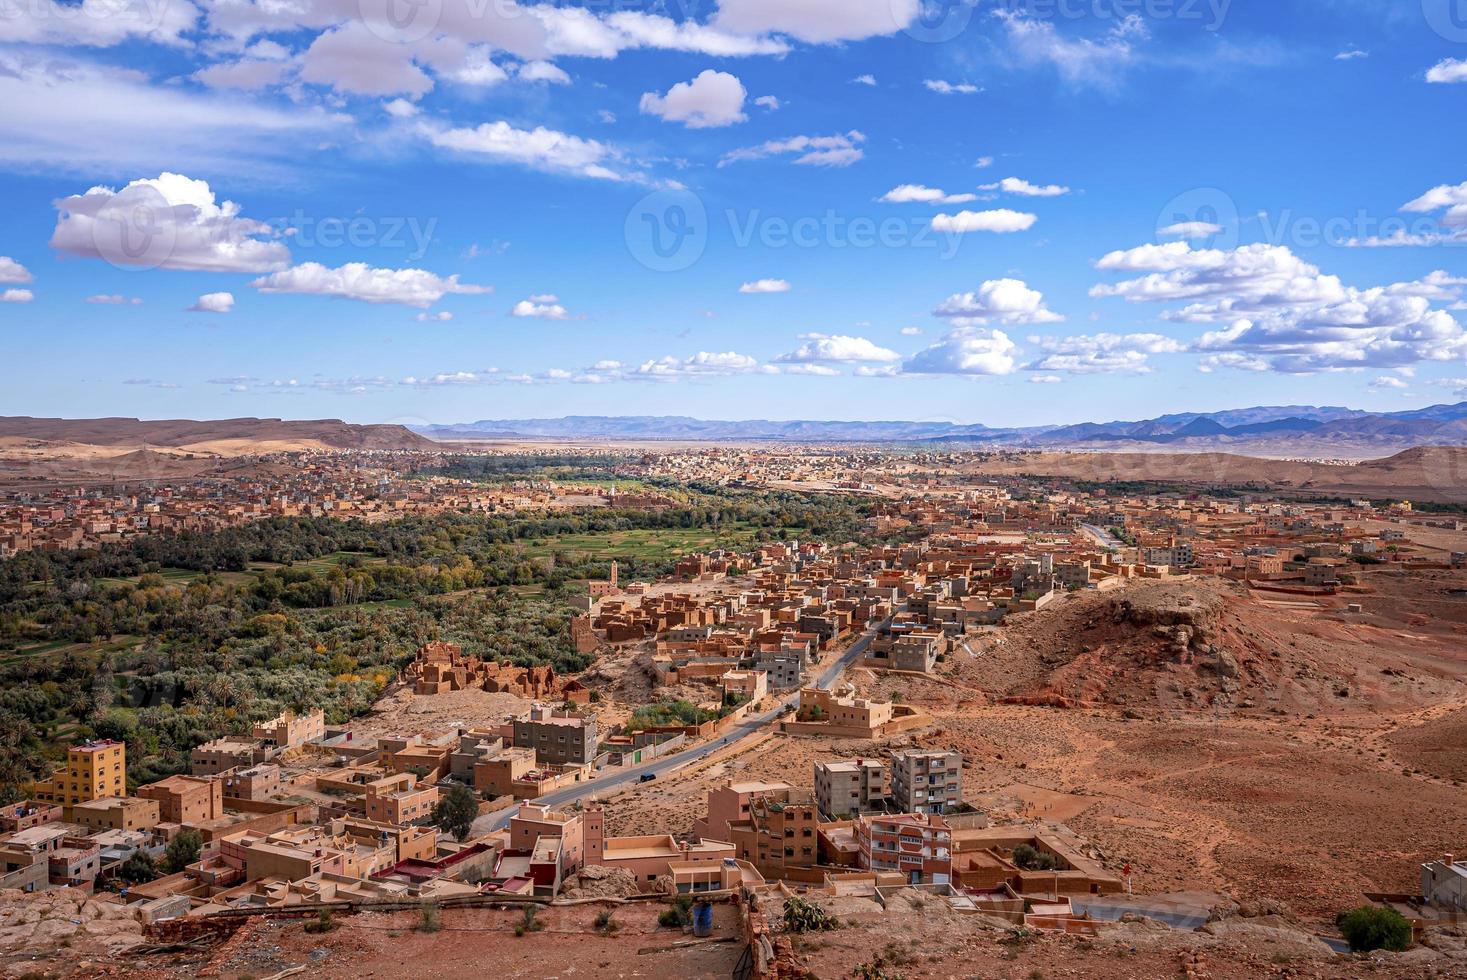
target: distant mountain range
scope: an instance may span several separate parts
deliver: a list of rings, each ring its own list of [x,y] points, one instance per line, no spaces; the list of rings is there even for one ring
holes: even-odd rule
[[[570,416],[552,419],[489,420],[467,423],[418,427],[414,430],[438,441],[517,439],[588,439],[612,441],[720,441],[907,443],[964,448],[1065,448],[1144,451],[1222,451],[1297,456],[1376,456],[1420,445],[1467,445],[1467,402],[1399,412],[1375,413],[1341,407],[1265,406],[1206,413],[1179,413],[1141,421],[1084,422],[1072,425],[1005,428],[937,422],[875,421],[714,421],[681,416]]]
[[[434,449],[434,443],[398,424],[357,425],[334,419],[312,420],[284,420],[276,418],[241,418],[218,420],[142,420],[124,417],[73,419],[0,416],[0,439],[26,439],[109,447],[192,449],[201,453],[234,454],[305,448],[395,450]]]

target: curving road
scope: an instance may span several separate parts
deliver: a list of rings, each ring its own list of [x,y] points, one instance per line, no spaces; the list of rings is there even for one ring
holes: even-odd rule
[[[787,706],[798,702],[798,691],[785,696],[775,708],[749,717],[723,736],[632,768],[621,769],[537,798],[534,802],[554,807],[568,804],[640,781],[643,774],[652,773],[660,778],[686,766],[703,760],[713,754],[750,737],[777,718]],[[863,653],[880,630],[890,623],[889,619],[868,630],[817,675],[812,686],[828,690]],[[472,834],[480,836],[506,827],[517,806],[478,817],[474,822]]]

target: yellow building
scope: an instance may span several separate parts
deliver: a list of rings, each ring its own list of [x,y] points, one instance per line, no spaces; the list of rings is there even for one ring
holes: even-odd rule
[[[60,804],[67,809],[67,817],[70,818],[70,808],[77,804],[109,797],[126,797],[126,752],[124,743],[110,740],[89,741],[69,748],[67,766],[56,771],[50,779],[37,784],[34,796],[38,801]]]

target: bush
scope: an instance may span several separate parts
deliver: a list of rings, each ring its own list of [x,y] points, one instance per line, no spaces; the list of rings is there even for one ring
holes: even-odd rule
[[[614,914],[612,909],[605,909],[598,914],[595,920],[595,926],[597,930],[610,934],[616,932],[620,925],[614,920]]]
[[[330,909],[322,908],[319,912],[318,919],[312,922],[308,922],[305,927],[305,932],[316,934],[329,932],[338,927],[334,920]]]
[[[660,926],[671,928],[682,928],[691,924],[691,911],[692,899],[686,895],[678,895],[674,900],[672,906],[659,915],[658,922]]]
[[[441,929],[441,919],[437,903],[429,901],[423,904],[421,908],[418,930],[427,933],[435,933]]]
[[[1057,870],[1059,866],[1055,858],[1050,854],[1039,850],[1028,844],[1021,844],[1014,849],[1012,856],[1013,863],[1024,870],[1037,871],[1050,871]]]
[[[1395,952],[1405,951],[1411,945],[1412,931],[1409,922],[1396,911],[1382,906],[1367,905],[1340,914],[1336,924],[1354,952],[1367,952],[1382,949]]]
[[[523,906],[522,912],[523,918],[522,922],[516,926],[514,932],[517,937],[521,937],[530,932],[539,931],[544,928],[544,924],[537,920],[538,906],[533,904]]]
[[[802,898],[794,897],[785,902],[783,921],[786,931],[793,933],[803,933],[809,931],[825,931],[837,928],[837,921],[819,906]]]

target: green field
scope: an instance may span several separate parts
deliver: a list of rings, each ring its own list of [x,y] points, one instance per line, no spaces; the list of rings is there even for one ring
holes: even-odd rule
[[[753,531],[742,527],[719,531],[703,529],[634,530],[564,535],[557,538],[526,542],[520,546],[528,557],[539,558],[562,552],[569,557],[596,559],[631,558],[658,561],[677,559],[690,553],[721,547],[746,547],[753,538]]]

